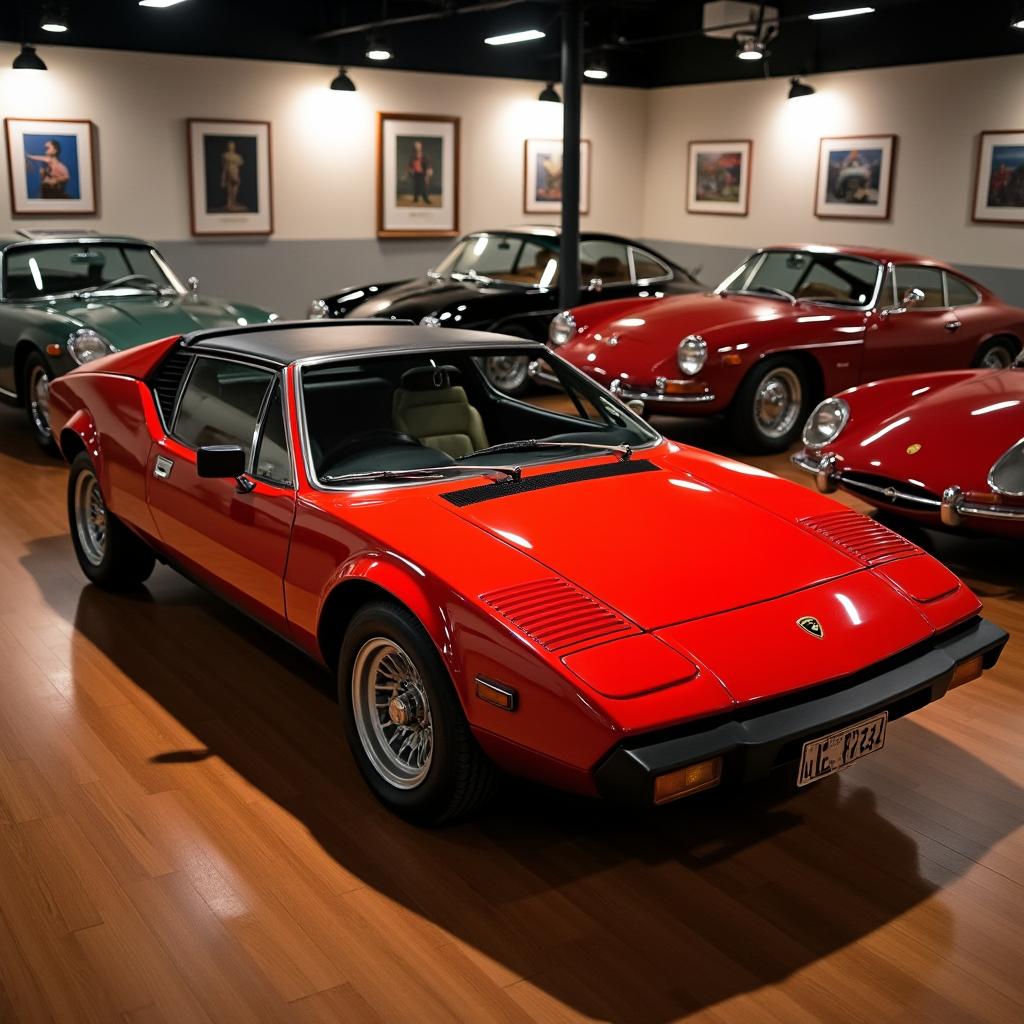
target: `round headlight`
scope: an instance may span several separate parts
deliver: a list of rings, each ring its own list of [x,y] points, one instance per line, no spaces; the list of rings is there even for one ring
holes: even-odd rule
[[[570,340],[576,329],[576,321],[570,311],[562,311],[554,317],[549,327],[548,339],[551,344],[557,347],[563,345]]]
[[[828,398],[820,403],[812,412],[805,425],[802,436],[805,445],[809,447],[822,447],[835,440],[845,427],[849,419],[849,407],[842,398]]]
[[[699,373],[703,368],[707,359],[708,347],[704,339],[697,335],[692,335],[683,339],[679,344],[677,351],[677,359],[680,370],[685,374],[693,376]]]
[[[324,319],[330,317],[330,311],[326,302],[322,299],[316,299],[310,304],[307,314],[308,319]]]
[[[71,357],[77,364],[81,365],[110,354],[117,350],[110,343],[95,331],[90,329],[82,329],[72,333],[67,342],[67,349]]]
[[[993,491],[1000,494],[1017,497],[1024,496],[1024,440],[1018,442],[999,458],[989,471],[988,482]]]

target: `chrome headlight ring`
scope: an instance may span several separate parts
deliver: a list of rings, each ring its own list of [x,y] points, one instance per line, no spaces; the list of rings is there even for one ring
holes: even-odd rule
[[[833,442],[844,430],[850,418],[849,406],[845,400],[833,397],[825,399],[814,409],[805,424],[802,436],[804,444],[810,448],[821,448]]]
[[[67,351],[74,362],[78,365],[83,365],[115,352],[116,348],[96,331],[89,328],[82,328],[72,333],[66,343]]]
[[[681,372],[690,376],[695,376],[702,370],[707,360],[708,348],[706,341],[700,335],[689,335],[681,340],[677,348],[677,362]]]

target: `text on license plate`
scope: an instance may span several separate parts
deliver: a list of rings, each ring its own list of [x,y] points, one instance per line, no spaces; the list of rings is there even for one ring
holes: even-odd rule
[[[837,772],[864,756],[883,748],[889,712],[884,712],[872,718],[848,727],[824,737],[808,741],[803,745],[797,780],[799,787]]]

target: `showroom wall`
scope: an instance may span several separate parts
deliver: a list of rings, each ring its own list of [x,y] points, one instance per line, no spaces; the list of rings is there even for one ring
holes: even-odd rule
[[[461,228],[468,229],[552,220],[522,213],[523,139],[561,137],[561,105],[537,102],[541,82],[356,68],[350,72],[359,89],[354,93],[333,92],[327,87],[337,69],[292,63],[187,57],[43,46],[48,73],[0,70],[0,108],[5,116],[92,119],[97,126],[100,215],[49,223],[141,235],[156,242],[182,275],[198,274],[204,289],[269,305],[287,316],[302,315],[310,299],[348,284],[424,272],[448,249],[449,240],[376,240],[376,111],[461,116]],[[195,239],[190,236],[185,120],[189,117],[271,121],[275,231],[269,239]],[[627,88],[585,88],[583,135],[591,140],[596,167],[587,226],[635,235],[643,219],[642,175],[646,138],[646,93]],[[0,234],[46,222],[40,218],[10,217],[6,164],[3,160],[0,185]]]
[[[956,263],[1008,299],[1024,304],[1024,228],[970,222],[979,131],[1024,129],[1024,55],[1007,57],[810,76],[816,95],[787,101],[788,81],[772,79],[659,89],[650,92],[643,233],[650,241],[689,265],[703,264],[707,281],[719,280],[751,246],[786,241],[887,245],[921,252]],[[897,134],[891,218],[887,221],[819,219],[812,214],[820,136]],[[746,217],[686,213],[684,188],[688,140],[753,139],[750,212]]]

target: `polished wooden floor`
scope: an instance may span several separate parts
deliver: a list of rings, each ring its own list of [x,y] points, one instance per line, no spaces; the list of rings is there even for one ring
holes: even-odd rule
[[[166,569],[159,568],[144,592],[115,597],[83,584],[65,531],[65,467],[36,454],[16,413],[0,409],[0,1021],[260,1022],[465,1021],[1022,1021],[1024,1012],[1024,639],[1012,640],[997,671],[893,727],[886,751],[799,795],[776,789],[698,799],[653,813],[627,812],[514,784],[473,824],[422,832],[390,818],[367,796],[342,741],[330,680],[282,643]],[[936,551],[983,594],[989,617],[1024,638],[1024,559],[1019,545],[936,539]],[[725,450],[723,435],[715,424],[666,425],[675,436]],[[723,552],[722,572],[771,572],[774,554],[766,549],[757,565],[732,565]],[[623,543],[634,542],[643,513],[622,525]],[[794,476],[783,458],[758,463]]]

